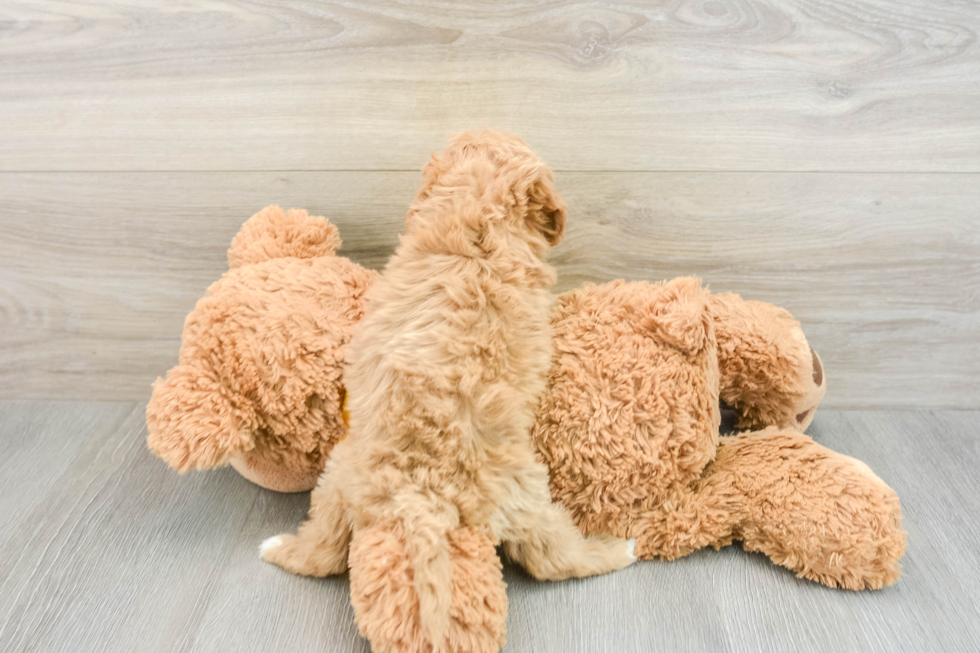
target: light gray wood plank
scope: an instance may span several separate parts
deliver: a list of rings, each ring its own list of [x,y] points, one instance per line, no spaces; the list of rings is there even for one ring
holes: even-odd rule
[[[144,405],[127,403],[123,415],[118,404],[104,406],[36,403],[0,404],[3,440],[34,437],[35,445],[18,458],[18,468],[30,470],[45,482],[23,489],[15,486],[16,476],[0,476],[3,494],[42,492],[31,508],[3,525],[8,532],[0,549],[0,651],[184,651],[193,639],[199,621],[258,490],[229,470],[179,477],[151,455],[145,445]],[[77,434],[83,438],[67,465],[61,462],[73,445],[64,443],[66,421],[90,422],[92,412],[104,414],[101,431]]]
[[[821,354],[828,374],[827,408],[980,407],[980,345],[980,176],[718,173],[632,174],[583,177],[560,175],[573,200],[572,235],[555,255],[563,287],[616,278],[662,280],[684,275],[700,276],[714,291],[729,291],[787,308],[800,320],[813,347]]]
[[[970,473],[980,462],[980,442],[973,427],[978,413],[827,412],[815,421],[815,436],[830,447],[868,462],[902,497],[909,540],[903,579],[881,592],[840,592],[797,578],[759,554],[744,553],[737,545],[718,552],[707,550],[674,562],[647,562],[609,576],[558,583],[538,583],[512,564],[504,567],[510,601],[507,651],[604,652],[679,651],[923,651],[932,650],[969,651],[980,645],[977,562],[973,549],[980,504],[976,478]],[[365,643],[353,633],[345,582],[333,579],[321,583],[263,571],[252,546],[243,544],[202,626],[195,650],[218,650],[227,637],[237,650],[280,648],[301,651],[317,649],[317,635],[324,650],[342,650],[347,637],[353,650],[365,650]],[[302,519],[305,500],[260,497],[271,510],[257,509],[250,516],[253,543]],[[957,495],[973,498],[958,503]]]
[[[106,432],[113,432],[133,410],[132,403],[94,403],[78,404],[70,402],[2,402],[0,406],[0,506],[0,547],[7,545],[17,532],[13,526],[28,519],[45,500],[56,484],[75,464],[79,455],[88,448],[93,438],[102,438]],[[0,576],[8,570],[13,561],[3,556],[0,560]]]
[[[346,576],[315,579],[292,575],[259,560],[258,544],[268,537],[285,532],[293,532],[306,517],[309,504],[309,493],[285,495],[262,490],[229,557],[229,565],[201,620],[200,630],[190,650],[195,652],[254,651],[289,651],[295,653],[370,651],[369,642],[359,637],[349,597],[349,584]]]
[[[256,547],[268,535],[292,529],[303,519],[309,499],[304,495],[278,495],[253,488],[229,470],[178,477],[152,458],[143,446],[142,405],[0,401],[0,443],[14,467],[38,470],[23,488],[20,477],[0,474],[0,496],[30,500],[35,493],[45,498],[27,511],[13,513],[0,503],[1,517],[14,515],[13,536],[0,545],[0,650],[160,651],[368,651],[367,643],[356,634],[345,577],[322,580],[299,578],[260,562]],[[975,428],[980,412],[823,412],[816,417],[811,433],[826,446],[865,461],[901,496],[909,538],[902,579],[880,592],[835,591],[795,577],[758,554],[744,553],[737,544],[718,552],[706,550],[673,562],[646,562],[609,576],[561,583],[538,583],[510,564],[504,568],[510,602],[507,652],[628,653],[654,650],[687,651],[973,651],[980,647],[980,576],[975,548],[980,520],[980,439]],[[75,423],[81,444],[68,454],[58,440],[69,423]]]
[[[396,243],[398,230],[420,176],[412,173],[245,174],[139,173],[113,174],[0,175],[0,195],[9,201],[0,207],[0,228],[7,255],[0,262],[0,312],[3,366],[9,375],[1,383],[0,396],[119,398],[147,399],[151,381],[175,363],[184,318],[212,282],[228,269],[225,253],[238,228],[250,215],[269,203],[306,207],[331,216],[341,227],[347,243],[343,253],[371,266],[381,266]],[[60,200],[54,205],[43,196],[55,192]]]
[[[732,651],[724,623],[717,613],[718,609],[708,589],[720,563],[706,552],[701,552],[675,563],[651,562],[639,564],[607,576],[554,583],[535,581],[514,565],[507,565],[505,579],[508,584],[509,612],[506,652],[542,651],[547,652],[618,653],[656,651]]]
[[[801,320],[830,377],[826,407],[980,407],[980,222],[980,175],[789,173],[563,173],[556,178],[571,208],[567,237],[551,257],[559,272],[558,290],[619,278],[657,280],[683,275],[700,275],[711,288],[782,305]],[[243,220],[267,203],[304,207],[335,220],[345,241],[342,253],[369,267],[381,267],[394,246],[407,208],[420,180],[413,172],[284,173],[0,173],[0,232],[5,246],[0,271],[0,397],[146,399],[151,381],[175,363],[184,316],[226,268],[225,251]]]
[[[445,2],[252,3],[236,0],[157,4],[122,0],[74,2],[15,0],[0,7],[0,168],[7,170],[217,170],[418,169],[430,150],[442,148],[449,131],[477,127],[498,127],[521,133],[558,170],[823,170],[980,171],[980,14],[972,2],[713,0],[702,2],[533,3]]]

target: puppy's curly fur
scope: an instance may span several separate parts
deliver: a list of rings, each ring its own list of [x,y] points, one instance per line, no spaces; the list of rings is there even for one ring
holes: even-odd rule
[[[407,233],[368,297],[366,314],[351,338],[345,375],[350,401],[350,437],[336,447],[312,499],[309,519],[295,535],[274,537],[263,550],[263,558],[295,573],[317,576],[344,572],[352,531],[381,527],[404,534],[404,546],[412,566],[421,633],[434,651],[443,650],[450,627],[452,565],[449,532],[475,528],[504,545],[506,553],[540,580],[602,574],[631,564],[633,543],[613,538],[584,539],[562,507],[551,503],[546,468],[536,461],[529,434],[550,363],[549,290],[555,280],[554,270],[543,262],[549,249],[563,237],[566,208],[554,188],[551,172],[519,138],[494,132],[472,132],[457,136],[441,157],[432,159],[423,172],[424,184],[406,218]]]

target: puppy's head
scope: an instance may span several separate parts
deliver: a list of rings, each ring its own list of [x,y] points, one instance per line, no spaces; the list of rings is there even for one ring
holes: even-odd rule
[[[546,249],[559,243],[563,237],[566,218],[566,205],[555,189],[552,171],[519,137],[496,131],[469,131],[454,135],[444,153],[433,157],[423,170],[423,184],[406,218],[406,226],[410,232],[418,222],[427,221],[431,200],[450,197],[454,210],[468,200],[480,205],[475,229],[479,231],[491,225],[506,228],[525,235],[530,241],[536,241]]]

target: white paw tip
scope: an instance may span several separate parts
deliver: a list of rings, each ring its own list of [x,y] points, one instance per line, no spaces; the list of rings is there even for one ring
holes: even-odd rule
[[[260,555],[264,555],[268,551],[272,549],[277,548],[282,542],[282,535],[277,535],[272,537],[268,538],[261,543],[259,548],[260,552]]]
[[[636,539],[631,539],[627,541],[627,552],[632,561],[635,562],[637,559],[635,555]]]

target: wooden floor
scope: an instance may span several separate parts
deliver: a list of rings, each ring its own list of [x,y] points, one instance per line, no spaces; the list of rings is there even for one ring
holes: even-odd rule
[[[235,651],[240,652],[369,651],[354,625],[346,578],[310,579],[292,576],[258,560],[257,545],[267,536],[295,528],[305,514],[309,495],[282,495],[258,489],[230,470],[177,476],[147,451],[142,403],[6,401],[0,407],[0,651]],[[980,651],[980,454],[978,412],[819,412],[810,433],[824,445],[866,461],[901,497],[908,539],[903,578],[884,591],[851,592],[834,590],[803,580],[736,545],[719,552],[707,550],[674,562],[645,562],[604,578],[539,584],[511,565],[505,571],[510,602],[506,652],[611,653],[662,651]]]

